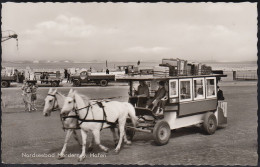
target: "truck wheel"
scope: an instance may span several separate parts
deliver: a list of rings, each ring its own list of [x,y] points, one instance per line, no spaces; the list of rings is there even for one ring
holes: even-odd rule
[[[103,87],[107,86],[108,82],[107,80],[101,80],[100,83],[101,86]]]
[[[79,80],[74,80],[73,82],[73,86],[80,86],[81,84]]]
[[[52,82],[51,83],[52,88],[53,87],[57,87],[59,85],[58,82],[54,82],[56,81]]]
[[[171,132],[169,124],[165,121],[163,120],[161,120],[157,122],[154,127],[153,132],[153,136],[157,145],[163,145],[167,144],[170,138]]]
[[[213,113],[209,112],[205,114],[203,125],[203,128],[206,133],[207,134],[211,135],[214,134],[217,128],[217,122],[216,117]]]
[[[1,87],[4,88],[8,87],[9,86],[9,82],[5,81],[1,81]]]

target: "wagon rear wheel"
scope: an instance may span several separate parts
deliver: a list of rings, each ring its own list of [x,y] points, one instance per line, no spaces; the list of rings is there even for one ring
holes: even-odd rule
[[[10,84],[6,81],[1,81],[1,87],[4,88],[8,87],[9,85]]]
[[[208,114],[207,112],[204,118],[203,127],[203,128],[206,133],[207,134],[211,135],[214,134],[217,128],[217,123],[216,116],[212,113],[208,112]]]
[[[170,138],[171,132],[170,127],[168,123],[165,121],[161,120],[157,122],[154,127],[153,132],[153,136],[157,145],[163,145],[167,144]]]

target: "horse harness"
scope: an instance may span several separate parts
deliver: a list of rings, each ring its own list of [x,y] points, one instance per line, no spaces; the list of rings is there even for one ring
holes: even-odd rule
[[[94,118],[93,110],[91,110],[93,117],[92,119],[86,119],[88,115],[90,107],[91,109],[92,107],[92,105],[90,104],[87,106],[79,109],[75,109],[76,116],[78,120],[78,126],[79,126],[84,122],[93,122],[102,123],[101,129],[102,131],[104,123],[106,123],[113,127],[117,124],[117,120],[116,122],[111,122],[107,120],[107,116],[105,111],[105,107],[102,102],[103,101],[96,101],[95,105],[96,103],[101,109],[102,107],[103,114],[103,118],[102,120],[98,120]],[[87,112],[83,119],[80,119],[79,117],[79,113],[77,112],[83,109],[87,108]],[[109,101],[104,101],[107,102]]]
[[[78,120],[76,128],[65,128],[63,123],[63,129],[80,129],[80,125],[85,122],[93,122],[102,123],[101,129],[102,131],[104,123],[106,123],[110,125],[111,127],[115,127],[117,123],[117,121],[115,122],[111,122],[107,120],[107,116],[104,107],[105,109],[105,107],[102,102],[103,101],[96,101],[96,103],[94,105],[97,104],[101,109],[102,107],[103,113],[103,118],[102,120],[98,120],[94,118],[94,115],[93,110],[91,110],[93,118],[91,119],[86,119],[89,113],[91,107],[92,109],[93,105],[92,103],[92,105],[90,104],[85,107],[80,108],[78,109],[74,108],[74,112],[77,114],[75,115],[61,116],[62,123],[65,119],[70,118],[74,118]],[[79,111],[83,109],[87,109],[86,115],[85,115],[83,119],[82,120],[79,116],[78,110]],[[109,101],[104,101],[107,102]]]

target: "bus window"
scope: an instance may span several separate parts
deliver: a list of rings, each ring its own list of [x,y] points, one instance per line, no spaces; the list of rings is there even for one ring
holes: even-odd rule
[[[194,90],[193,88],[194,92],[193,91],[194,95],[194,99],[196,100],[199,99],[204,99],[205,97],[205,95],[204,86],[205,88],[204,83],[204,78],[194,78],[193,82]]]
[[[173,97],[177,97],[178,95],[178,91],[177,93],[178,89],[177,90],[178,85],[176,84],[178,84],[177,80],[170,80],[169,83],[169,94],[170,98]]]
[[[206,96],[209,97],[216,97],[216,78],[206,78]]]
[[[180,81],[179,87],[180,97],[180,101],[187,101],[192,99],[191,96],[192,98],[191,93],[191,79],[183,79],[181,80]]]

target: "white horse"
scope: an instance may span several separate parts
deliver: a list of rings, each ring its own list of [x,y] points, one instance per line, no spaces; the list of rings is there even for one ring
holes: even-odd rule
[[[43,115],[46,116],[50,116],[52,111],[59,109],[60,110],[64,103],[65,97],[64,95],[58,92],[57,93],[57,89],[53,90],[54,89],[50,88],[47,96],[45,99],[45,105],[43,111]],[[72,117],[76,114],[72,111],[68,113],[68,117],[65,119],[60,121],[64,122],[63,123],[64,129],[67,129],[67,133],[65,139],[65,141],[63,147],[61,151],[58,155],[58,159],[62,159],[65,157],[64,153],[65,153],[68,141],[73,133],[74,135],[75,140],[81,145],[76,132],[77,123],[77,119]],[[69,91],[72,92],[72,89]],[[90,148],[88,149],[91,149],[91,145]]]
[[[137,118],[135,115],[135,110],[133,106],[129,103],[125,102],[119,102],[115,101],[105,102],[102,103],[103,107],[97,104],[92,104],[86,96],[80,95],[75,91],[70,94],[65,98],[64,105],[61,111],[61,114],[66,114],[70,112],[70,111],[74,109],[76,113],[79,117],[82,138],[82,152],[79,157],[79,161],[82,161],[86,156],[85,150],[86,148],[87,131],[91,131],[94,136],[95,142],[103,151],[108,152],[108,148],[100,144],[100,131],[104,128],[110,127],[112,123],[118,121],[120,136],[119,141],[116,148],[115,147],[115,152],[118,153],[120,149],[123,139],[123,137],[127,145],[132,143],[127,140],[125,133],[125,128],[126,120],[129,114],[134,126],[136,125]]]

